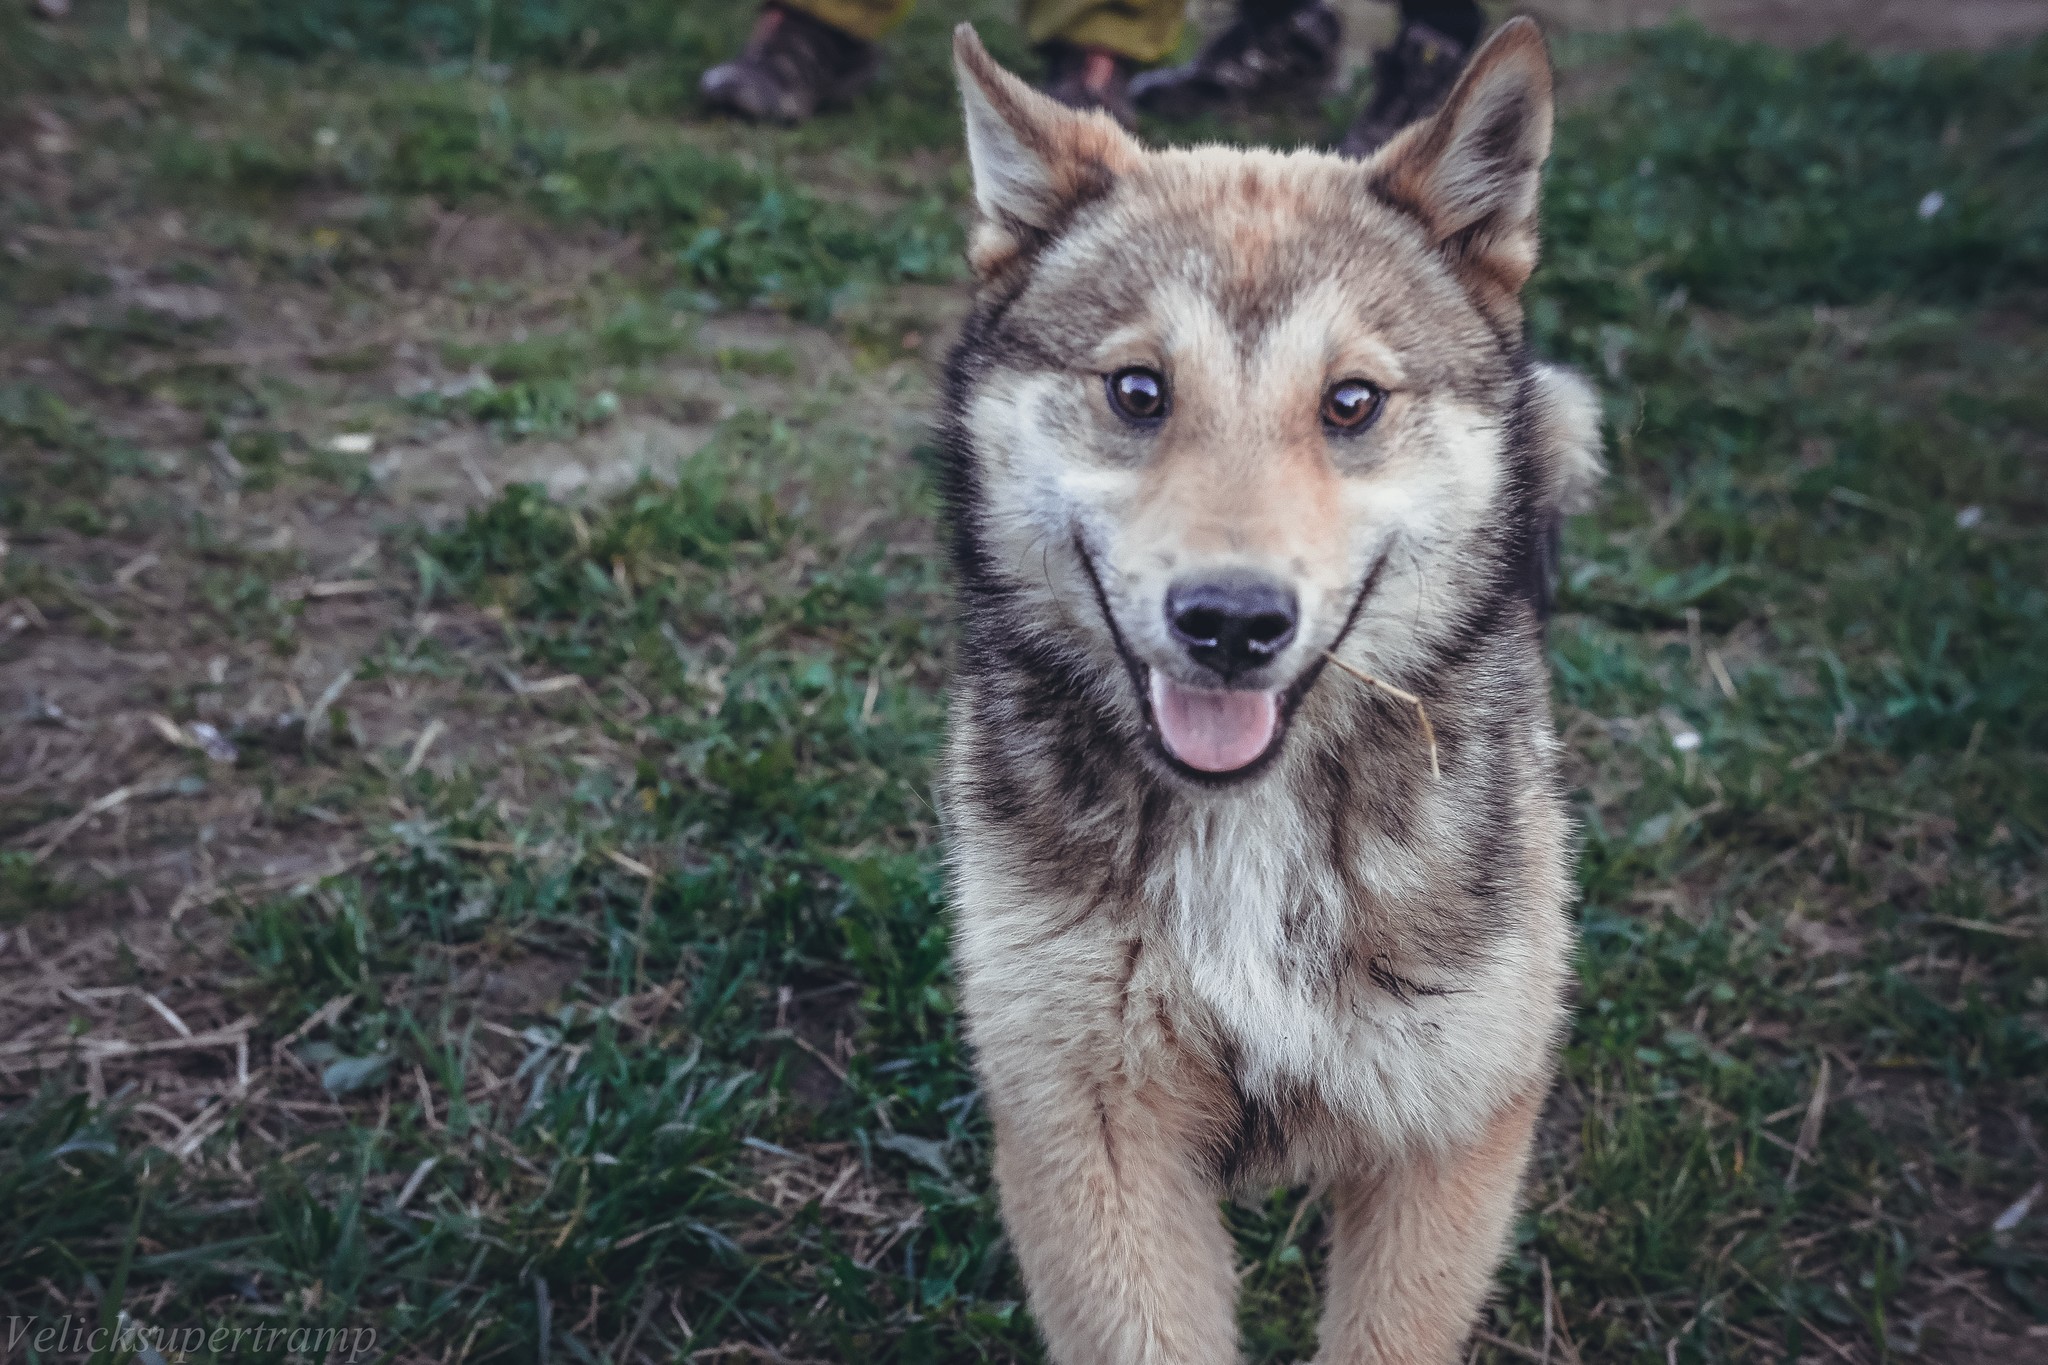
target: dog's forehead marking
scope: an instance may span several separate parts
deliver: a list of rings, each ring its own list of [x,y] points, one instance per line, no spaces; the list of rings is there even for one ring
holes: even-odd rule
[[[1400,352],[1386,340],[1370,309],[1363,306],[1356,291],[1335,280],[1310,281],[1296,296],[1292,305],[1259,335],[1251,353],[1252,367],[1259,379],[1274,380],[1312,370],[1329,379],[1366,378],[1390,390],[1404,387],[1410,376]]]
[[[1222,193],[1204,190],[1190,175],[1140,174],[1119,185],[1048,247],[1019,299],[1033,329],[1072,340],[1065,352],[1085,362],[1146,363],[1137,352],[1162,345],[1170,323],[1187,323],[1189,296],[1207,302],[1201,328],[1181,327],[1187,336],[1228,335],[1241,355],[1289,356],[1289,365],[1334,368],[1392,388],[1435,378],[1429,355],[1454,353],[1457,339],[1479,340],[1484,329],[1439,261],[1403,216],[1379,204],[1342,173],[1304,162],[1300,167],[1246,167]],[[1312,182],[1280,192],[1290,178]],[[1162,158],[1222,153],[1157,153]]]
[[[1392,391],[1407,386],[1412,369],[1374,323],[1371,310],[1362,306],[1354,291],[1330,280],[1312,282],[1250,337],[1233,326],[1211,291],[1178,272],[1162,276],[1136,302],[1134,314],[1123,319],[1083,353],[1083,365],[1106,374],[1127,365],[1168,366],[1180,380],[1227,384],[1253,405],[1274,399],[1293,402],[1297,387],[1360,377]]]
[[[1126,202],[1116,217],[1131,220],[1140,239],[1158,226],[1178,238],[1183,276],[1211,290],[1229,313],[1232,325],[1249,343],[1295,307],[1301,295],[1329,282],[1334,262],[1339,270],[1369,254],[1383,269],[1397,263],[1398,221],[1372,198],[1356,165],[1315,154],[1213,149],[1153,153],[1114,192]],[[1376,292],[1384,292],[1394,281],[1380,281]]]

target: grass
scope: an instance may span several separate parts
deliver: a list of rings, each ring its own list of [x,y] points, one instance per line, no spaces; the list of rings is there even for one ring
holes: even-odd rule
[[[0,962],[9,979],[0,1103],[0,1309],[181,1327],[371,1328],[390,1359],[1034,1361],[1038,1351],[987,1181],[988,1137],[952,1007],[939,827],[926,795],[941,720],[949,619],[922,470],[923,345],[957,308],[961,197],[936,10],[896,41],[897,79],[847,112],[791,134],[696,123],[685,92],[739,21],[659,4],[334,4],[175,7],[140,52],[110,10],[55,31],[0,13],[8,125],[64,128],[0,197],[0,341],[0,674],[10,698],[0,770]],[[2048,1063],[2048,772],[2044,245],[2048,47],[1944,58],[1769,52],[1680,27],[1566,45],[1566,60],[1626,74],[1565,118],[1547,191],[1548,258],[1531,292],[1534,344],[1600,379],[1615,469],[1600,510],[1570,527],[1551,658],[1582,832],[1580,1001],[1530,1196],[1486,1331],[1561,1360],[1718,1362],[2024,1359],[2048,1319],[2048,1234],[2022,1198],[2038,1178]],[[1309,1190],[1232,1203],[1253,1360],[1310,1353],[1323,1221]],[[568,501],[523,478],[644,440],[679,443],[655,476]],[[166,1043],[140,1062],[106,1052],[108,1038]],[[517,250],[463,247],[488,227]]]
[[[132,468],[133,455],[95,430],[90,421],[41,384],[0,387],[0,457],[21,472],[0,491],[0,524],[34,530],[57,524],[87,535],[105,530],[104,501],[113,477]]]

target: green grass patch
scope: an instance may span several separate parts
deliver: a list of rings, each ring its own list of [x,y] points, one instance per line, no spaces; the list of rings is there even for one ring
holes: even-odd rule
[[[601,134],[574,136],[557,121],[559,110],[537,106],[483,83],[452,77],[399,80],[359,111],[300,106],[287,116],[291,127],[207,137],[176,129],[162,137],[154,154],[158,177],[187,195],[236,191],[255,202],[308,190],[335,189],[430,195],[449,203],[485,198],[509,199],[559,223],[591,223],[644,236],[700,307],[769,306],[821,321],[846,291],[905,281],[959,279],[962,238],[950,176],[939,193],[926,188],[884,215],[805,192],[787,176],[674,139],[627,141]],[[340,140],[331,154],[319,150],[319,127]]]
[[[115,478],[145,468],[131,447],[101,435],[90,418],[41,385],[0,386],[0,463],[8,472],[0,484],[0,526],[30,534],[55,526],[83,534],[96,534],[106,528],[105,502]]]
[[[1954,54],[1867,57],[1837,46],[1799,53],[1722,42],[1683,26],[1595,45],[1658,72],[1656,80],[1629,80],[1590,117],[1576,118],[1553,163],[1544,206],[1550,286],[1569,288],[1576,307],[1602,314],[1616,307],[1600,295],[1638,279],[1661,293],[1680,288],[1701,304],[1741,307],[1858,302],[1885,295],[1968,299],[1991,290],[2048,283],[2048,131],[2038,112],[2048,91],[2048,43],[1979,57]]]

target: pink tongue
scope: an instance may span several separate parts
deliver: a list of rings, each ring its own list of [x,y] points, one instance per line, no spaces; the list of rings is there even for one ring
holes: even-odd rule
[[[1184,687],[1153,671],[1150,686],[1153,714],[1166,747],[1177,760],[1199,771],[1220,773],[1235,771],[1257,760],[1270,745],[1278,727],[1277,694],[1270,692],[1228,691],[1200,691]]]

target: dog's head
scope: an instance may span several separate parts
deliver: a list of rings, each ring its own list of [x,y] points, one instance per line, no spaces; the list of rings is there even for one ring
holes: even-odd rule
[[[1000,613],[1023,656],[1047,659],[1117,695],[1111,704],[1151,736],[1158,759],[1187,779],[1241,779],[1271,762],[1329,650],[1377,676],[1407,680],[1470,634],[1536,619],[1526,581],[1559,512],[1597,473],[1597,420],[1583,384],[1526,358],[1519,293],[1536,264],[1538,179],[1551,141],[1552,77],[1540,30],[1518,19],[1478,52],[1443,107],[1364,163],[1317,152],[1141,148],[1103,115],[1066,110],[997,67],[965,24],[954,42],[979,219],[969,249],[981,293],[950,373],[951,478],[962,577]]]

